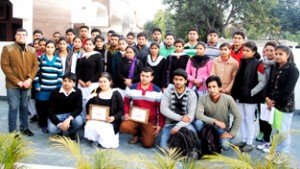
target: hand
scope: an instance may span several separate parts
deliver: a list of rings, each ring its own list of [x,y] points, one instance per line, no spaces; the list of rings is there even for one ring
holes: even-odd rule
[[[24,82],[20,81],[16,84],[21,88],[23,88],[23,83]]]
[[[23,84],[24,88],[28,89],[30,86],[32,82],[33,81],[29,78],[23,82]]]
[[[87,81],[85,84],[86,87],[89,87],[91,85],[91,81]]]
[[[129,114],[125,114],[124,119],[126,120],[130,120],[130,118]]]
[[[221,122],[217,120],[215,120],[214,124],[222,129],[225,129],[226,127],[225,123]]]
[[[219,137],[222,139],[226,138],[230,138],[230,139],[234,137],[230,134],[231,133],[225,132]]]
[[[229,91],[225,89],[220,91],[223,93],[228,94],[229,94]]]
[[[131,86],[132,84],[132,80],[130,79],[125,79],[124,84],[127,86]]]
[[[86,115],[86,120],[91,120],[91,116],[90,115]]]
[[[271,109],[271,108],[275,106],[275,102],[269,98],[267,96],[265,100],[268,108],[270,111]]]
[[[115,120],[115,117],[113,116],[111,116],[107,118],[106,122],[111,123]]]
[[[36,91],[40,91],[42,89],[40,88],[36,88]]]
[[[161,127],[159,126],[153,126],[153,127],[155,130],[153,134],[156,138],[157,137],[161,130]]]
[[[178,129],[174,127],[173,127],[171,131],[170,130],[170,134],[172,134],[172,135],[178,132]]]
[[[163,94],[166,88],[163,88],[161,89],[162,91]]]
[[[66,118],[62,124],[61,127],[62,125],[62,130],[65,131],[67,131],[70,127],[70,122],[71,122],[70,118]]]
[[[188,123],[191,121],[189,117],[187,115],[183,115],[181,118],[181,121]]]
[[[202,83],[197,81],[198,80],[194,79],[193,82],[194,85],[198,87],[200,87]]]
[[[85,83],[81,80],[78,80],[80,86],[82,87],[86,87]]]

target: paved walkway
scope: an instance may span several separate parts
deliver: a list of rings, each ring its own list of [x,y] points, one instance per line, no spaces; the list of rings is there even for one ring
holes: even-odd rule
[[[32,142],[31,147],[36,151],[35,155],[31,158],[21,162],[27,164],[31,164],[32,168],[38,168],[40,169],[45,168],[50,168],[54,169],[54,166],[61,167],[74,167],[74,160],[70,158],[68,153],[60,151],[52,147],[48,139],[52,135],[42,133],[41,129],[40,129],[34,124],[30,124],[30,129],[34,132],[35,136],[27,138]],[[131,145],[127,143],[130,136],[125,134],[120,134],[120,146],[118,150],[126,154],[130,155],[138,153],[142,153],[149,157],[153,156],[158,150],[157,148],[147,149],[143,148],[140,144],[135,145]],[[294,115],[292,123],[292,138],[291,153],[294,157],[300,161],[300,113]],[[7,122],[7,118],[8,106],[6,101],[0,101],[0,132],[8,132]],[[81,144],[82,152],[86,155],[93,154],[96,149],[92,149],[88,141],[82,138],[82,131],[80,132],[81,140]],[[261,153],[254,149],[250,154],[254,157],[263,158],[265,154]],[[228,156],[234,156],[234,152],[231,150],[222,153]],[[238,142],[240,138],[239,134],[233,142]],[[258,127],[256,127],[256,133],[258,133]],[[47,165],[42,167],[38,165]],[[258,142],[254,144],[259,144]],[[156,141],[159,143],[159,140]],[[298,166],[300,167],[299,163]]]

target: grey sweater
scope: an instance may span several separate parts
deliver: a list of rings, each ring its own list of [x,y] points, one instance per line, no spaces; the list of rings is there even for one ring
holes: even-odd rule
[[[196,118],[205,122],[206,123],[214,125],[213,124],[216,119],[217,120],[225,123],[226,125],[226,130],[233,136],[235,136],[240,127],[241,119],[240,113],[238,107],[233,98],[229,95],[221,93],[220,99],[215,103],[212,101],[209,94],[203,95],[199,98],[197,110],[196,114]],[[234,118],[234,120],[231,128],[229,128],[229,115],[230,111],[233,114]]]
[[[191,121],[192,122],[195,116],[195,114],[197,103],[197,99],[196,95],[194,91],[186,87],[185,91],[179,96],[177,92],[175,90],[173,86],[171,87],[166,89],[162,96],[161,101],[160,110],[162,114],[166,117],[166,125],[171,124],[172,120],[177,122],[175,126],[175,128],[179,129],[186,126],[190,124],[185,122],[181,121],[182,116],[187,114]],[[173,107],[174,99],[175,101],[174,95],[172,96],[173,91],[174,93],[175,91],[175,96],[179,99],[181,99],[186,93],[187,95],[187,99],[184,104],[184,112],[175,112]]]

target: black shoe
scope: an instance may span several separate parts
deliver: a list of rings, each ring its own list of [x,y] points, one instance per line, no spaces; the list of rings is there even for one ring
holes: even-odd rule
[[[32,136],[35,134],[27,128],[22,130],[21,129],[21,134],[28,136]]]
[[[30,118],[30,123],[34,123],[38,122],[38,118],[37,115],[34,115],[34,116]]]
[[[76,133],[72,133],[74,134],[69,134],[69,138],[74,141],[76,140]]]

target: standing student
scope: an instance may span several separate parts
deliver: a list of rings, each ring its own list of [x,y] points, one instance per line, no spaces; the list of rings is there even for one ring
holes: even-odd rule
[[[149,53],[149,47],[147,47],[147,34],[144,32],[140,32],[139,34],[138,32],[137,39],[137,45],[135,47],[136,55],[138,59],[143,60],[144,60]]]
[[[134,46],[132,47],[136,46],[135,39],[135,34],[133,32],[129,32],[126,36],[126,40],[128,44],[128,46]]]
[[[77,60],[83,57],[83,55],[85,52],[85,51],[82,47],[82,43],[80,37],[74,37],[73,42],[73,50],[72,54],[73,52],[73,54],[71,58],[68,63],[71,65],[69,65],[71,72],[76,74],[76,72]]]
[[[39,42],[40,38],[37,38],[33,40],[33,47],[35,48],[36,52],[39,52],[40,48],[39,46]]]
[[[74,29],[70,28],[68,29],[67,29],[65,33],[65,37],[67,38],[69,46],[69,50],[70,48],[72,51],[73,47],[73,41],[76,35],[76,33]]]
[[[125,38],[120,38],[119,41],[119,51],[114,53],[111,59],[112,61],[111,60],[110,64],[112,75],[113,81],[116,86],[119,86],[119,82],[117,76],[117,72],[118,66],[122,61],[125,57],[126,51],[126,49],[128,45]]]
[[[39,47],[39,49],[41,50],[37,51],[37,56],[39,57],[45,53],[46,51],[45,47],[46,45],[47,39],[45,38],[40,38],[39,43],[38,41]]]
[[[257,51],[257,47],[255,43],[250,41],[243,44],[243,57],[241,60],[239,69],[235,78],[234,84],[232,90],[232,95],[237,101],[241,114],[242,121],[241,124],[241,130],[242,142],[237,144],[243,152],[247,152],[253,150],[253,142],[255,130],[255,113],[257,106],[263,99],[262,91],[266,84],[266,79],[264,69],[262,64],[257,58],[261,55]]]
[[[239,67],[238,62],[230,56],[230,44],[228,43],[222,43],[220,46],[220,56],[214,59],[210,75],[215,75],[219,77],[222,83],[221,92],[227,94],[231,95],[231,91],[234,81],[236,75]]]
[[[19,113],[20,129],[22,134],[29,136],[33,136],[33,134],[28,128],[28,102],[30,95],[30,89],[32,86],[32,82],[36,75],[38,68],[38,63],[36,55],[34,48],[26,45],[26,41],[28,37],[28,32],[24,29],[20,28],[16,30],[15,39],[15,43],[8,45],[3,47],[1,55],[1,68],[5,75],[6,83],[7,96],[9,108],[8,109],[8,129],[10,133],[16,131],[17,125],[17,117]]]
[[[161,48],[163,45],[164,47],[164,44],[161,38],[162,38],[162,32],[161,28],[157,27],[154,27],[152,30],[152,42],[149,42],[147,46],[150,47],[150,44],[153,42],[155,42],[159,44]]]
[[[49,120],[48,123],[48,127],[49,133],[58,134],[62,135],[64,131],[68,131],[69,136],[72,140],[76,140],[76,133],[79,128],[83,126],[84,120],[81,114],[82,108],[82,96],[81,92],[78,88],[74,88],[76,81],[76,74],[69,72],[63,76],[62,86],[56,89],[51,93],[49,101],[50,105],[48,111]]]
[[[113,30],[109,30],[107,33],[107,40],[106,47],[109,47],[110,45],[111,36],[112,34],[116,34],[117,33]]]
[[[277,45],[275,42],[267,42],[264,47],[264,51],[265,51],[261,61],[264,67],[265,71],[266,79],[268,83],[270,76],[270,71],[272,66],[275,65],[276,61],[275,49]],[[270,141],[270,137],[272,130],[272,128],[270,124],[266,121],[264,121],[260,119],[259,122],[260,132],[256,140],[257,141],[263,142],[262,144],[257,146],[257,149],[262,150],[262,151],[267,153],[270,152],[270,148],[271,146]],[[266,91],[266,88],[263,90]]]
[[[73,53],[73,51],[67,47],[70,45],[68,45],[68,41],[65,37],[61,37],[58,42],[59,43],[59,47],[55,52],[54,54],[59,57],[60,57],[63,67],[63,74],[68,73],[66,72],[71,72],[71,61]]]
[[[61,33],[59,32],[54,32],[52,36],[52,40],[56,43],[56,46],[54,47],[58,48],[59,46],[58,47],[59,43],[59,40],[61,36]]]
[[[185,70],[186,68],[187,63],[190,57],[183,51],[184,47],[184,41],[181,39],[177,39],[174,43],[175,48],[175,52],[168,56],[166,60],[166,85],[173,84],[173,73],[176,69],[181,68]]]
[[[102,35],[101,34],[101,33],[100,29],[96,28],[93,28],[91,31],[91,38],[94,40],[96,36]]]
[[[85,25],[81,25],[83,26],[80,26],[80,37],[82,42],[82,46],[85,47],[85,44],[88,38],[89,31],[89,27]]]
[[[184,69],[178,68],[180,69],[175,70],[173,80],[175,85],[166,89],[162,97],[161,102],[160,110],[162,114],[166,117],[165,125],[162,130],[162,134],[160,144],[160,148],[167,149],[167,141],[170,136],[178,132],[180,128],[185,127],[195,132],[197,132],[192,124],[195,117],[195,113],[197,104],[197,98],[195,93],[191,89],[187,88],[185,84],[186,84],[188,76]]]
[[[125,58],[118,64],[117,69],[117,78],[118,84],[117,82],[118,87],[124,91],[126,88],[127,87],[131,86],[131,85],[140,81],[140,73],[142,69],[143,65],[141,61],[137,58],[136,53],[134,48],[130,46],[129,45],[126,49],[126,51]]]
[[[210,76],[211,69],[212,65],[212,61],[208,56],[204,55],[205,51],[205,43],[203,42],[198,42],[196,46],[196,55],[189,59],[189,60],[186,67],[186,71],[188,75],[188,87],[196,92],[197,92],[198,96],[207,93],[207,88],[205,84],[206,79]]]
[[[233,43],[230,49],[231,49],[231,53],[230,54],[234,59],[238,61],[239,65],[240,64],[240,60],[243,56],[243,46],[245,38],[245,34],[244,33],[240,31],[236,31],[236,33],[235,31],[232,37],[233,37]]]
[[[152,83],[153,83],[162,89],[163,92],[165,87],[166,89],[166,84],[165,73],[166,61],[163,57],[159,55],[160,47],[158,43],[154,42],[152,42],[150,46],[150,53],[147,57],[146,63],[145,65],[150,67],[152,68],[154,72],[153,73],[154,79],[153,77]]]
[[[164,120],[165,120],[163,116],[160,112],[160,102],[162,93],[159,87],[158,87],[151,82],[153,78],[153,70],[149,67],[144,67],[140,74],[140,82],[134,84],[126,88],[126,94],[124,100],[124,120],[121,125],[120,130],[121,132],[126,133],[133,135],[133,136],[129,141],[130,144],[137,144],[140,139],[144,148],[150,148],[154,146],[156,137],[157,137],[161,130],[164,125]],[[132,120],[130,114],[130,106],[135,106],[141,108],[149,110],[149,116],[147,124],[142,123],[138,122]]]
[[[205,55],[213,59],[219,56],[220,55],[220,51],[218,43],[219,35],[217,31],[215,30],[210,30],[207,35],[207,41],[206,46]]]
[[[276,60],[276,64],[271,67],[269,82],[268,81],[266,96],[265,100],[270,110],[273,106],[274,107],[282,112],[282,118],[281,127],[278,134],[283,134],[286,138],[280,143],[275,147],[275,158],[282,153],[289,153],[291,142],[291,138],[289,130],[290,130],[292,118],[295,110],[295,94],[294,92],[297,81],[299,77],[299,71],[296,66],[294,62],[293,54],[291,50],[288,46],[280,45],[275,48]]]
[[[103,62],[102,57],[100,53],[94,50],[95,45],[94,44],[91,38],[86,39],[86,44],[85,49],[86,51],[81,58],[77,60],[76,73],[78,81],[78,88],[81,89],[83,97],[83,115],[85,118],[86,114],[84,107],[86,103],[88,97],[93,90],[98,87],[98,80],[100,76],[100,75],[103,71]]]
[[[106,50],[105,40],[104,36],[100,35],[99,35],[94,38],[95,47],[94,50],[99,52],[100,53],[101,53],[103,60],[104,65],[104,69],[103,71],[105,72],[112,73],[112,56],[111,52],[107,49]]]
[[[195,52],[196,45],[198,42],[199,35],[198,30],[194,29],[190,29],[188,35],[188,41],[189,39],[188,44],[187,42],[184,46],[184,52],[191,57],[196,55],[196,50]]]
[[[46,53],[40,57],[38,74],[34,80],[34,86],[36,91],[37,91],[35,96],[36,102],[36,107],[39,119],[39,123],[41,128],[44,133],[48,133],[47,126],[48,113],[48,109],[50,104],[49,99],[51,92],[55,90],[56,88],[60,88],[62,83],[63,70],[62,69],[62,63],[60,57],[54,55],[55,47],[55,42],[51,40],[49,40],[46,44]]]
[[[104,121],[99,121],[92,119],[90,114],[86,116],[87,121],[85,127],[84,133],[84,137],[91,141],[92,141],[92,147],[97,147],[99,143],[104,148],[119,148],[119,131],[122,120],[122,117],[124,113],[124,107],[123,98],[119,91],[111,88],[112,80],[111,76],[107,72],[103,72],[100,76],[99,81],[99,87],[96,93],[94,93],[92,98],[87,102],[86,107],[87,112],[91,111],[90,110],[90,105],[96,105],[109,107],[109,117]]]
[[[105,47],[107,48],[106,49],[113,55],[114,53],[119,51],[118,42],[120,37],[119,36],[117,33],[113,33],[110,38],[110,45]]]
[[[165,36],[165,44],[162,46],[160,46],[160,50],[159,55],[165,58],[171,54],[174,53],[175,49],[174,45],[175,37],[172,33],[167,33]]]
[[[34,30],[32,35],[33,39],[40,38],[44,37],[43,36],[43,32],[41,30],[37,29],[35,30]],[[32,47],[33,47],[33,43],[29,43],[28,45]]]

